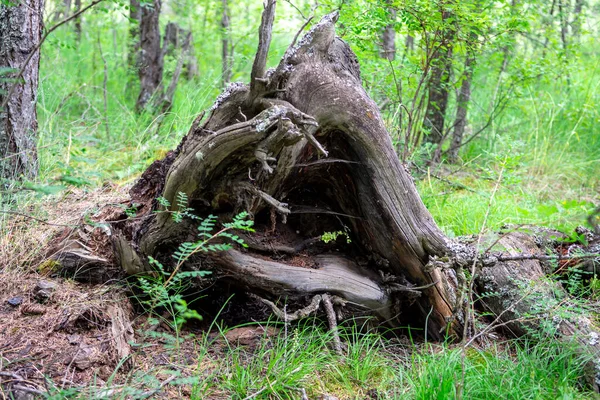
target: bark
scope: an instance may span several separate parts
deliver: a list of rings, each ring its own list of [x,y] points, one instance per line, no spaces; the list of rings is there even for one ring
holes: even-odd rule
[[[192,32],[188,30],[187,35],[189,35],[189,48],[184,66],[184,70],[186,79],[190,80],[198,76],[198,63],[194,47],[194,40]]]
[[[128,54],[128,64],[131,69],[137,71],[140,61],[140,26],[142,9],[141,9],[139,0],[130,0],[129,11],[129,31]]]
[[[138,72],[140,80],[140,92],[136,104],[136,110],[139,112],[145,109],[151,98],[158,92],[162,91],[163,60],[163,52],[161,46],[159,19],[161,7],[161,0],[153,0],[152,4],[147,4],[141,7],[140,38],[140,63]]]
[[[444,133],[445,117],[449,94],[449,82],[452,65],[452,48],[454,36],[454,29],[450,26],[443,26],[439,33],[439,46],[436,48],[431,57],[431,71],[428,83],[428,101],[423,124],[426,130],[424,141],[428,143],[432,143],[440,146],[445,137]],[[452,18],[451,12],[447,11],[442,11],[442,21],[445,25],[448,20]],[[440,161],[434,159],[433,162]],[[438,150],[435,154],[439,154]]]
[[[335,328],[335,311],[347,316],[376,315],[384,325],[420,327],[432,339],[475,333],[464,328],[465,316],[467,282],[464,271],[472,266],[482,294],[486,284],[511,289],[511,262],[501,258],[517,254],[512,249],[533,250],[529,237],[505,237],[495,242],[505,246],[489,257],[481,257],[474,246],[453,242],[444,236],[421,201],[410,176],[397,157],[377,107],[362,87],[357,59],[347,44],[335,36],[336,12],[326,16],[293,47],[288,49],[277,68],[264,70],[271,35],[262,35],[272,28],[275,1],[270,0],[265,8],[251,85],[233,84],[214,103],[205,121],[199,116],[178,148],[150,166],[130,191],[131,203],[139,204],[136,219],[127,219],[120,207],[113,207],[108,230],[92,243],[83,239],[94,235],[68,232],[57,243],[55,257],[71,270],[84,270],[88,279],[112,278],[121,271],[131,275],[151,272],[150,255],[172,269],[173,252],[183,241],[195,241],[197,220],[187,219],[178,223],[171,216],[182,206],[201,218],[213,213],[223,222],[244,210],[254,217],[256,232],[243,237],[249,248],[219,253],[199,253],[189,258],[183,268],[212,271],[209,279],[195,280],[198,290],[214,287],[217,293],[251,293],[243,310],[267,305],[279,316],[288,319],[278,306],[279,301],[300,309],[288,315],[302,316],[321,308]],[[534,309],[535,304],[526,303],[518,315],[509,313],[515,308],[502,302],[486,305],[507,323],[520,327],[522,314]],[[323,232],[347,231],[352,243],[325,243],[318,239]],[[172,205],[168,211],[155,200],[160,195]],[[520,268],[530,268],[531,257],[517,262]],[[187,198],[187,204],[177,204],[182,192]],[[596,348],[579,343],[588,352]],[[506,272],[502,276],[494,267]]]
[[[597,325],[568,295],[560,284],[548,278],[547,274],[548,266],[535,259],[525,260],[518,260],[519,256],[526,254],[543,254],[546,250],[545,246],[539,246],[531,236],[520,232],[514,232],[498,237],[488,237],[488,241],[495,242],[490,250],[516,257],[516,261],[497,261],[492,258],[483,265],[476,276],[481,301],[487,309],[497,316],[496,323],[517,337],[528,336],[536,338],[553,337],[567,345],[572,346],[588,360],[586,375],[589,385],[597,391],[600,380],[600,330]]]
[[[471,95],[471,83],[473,75],[473,69],[475,62],[475,56],[472,50],[469,50],[465,61],[463,79],[457,101],[457,108],[451,144],[448,153],[448,158],[449,162],[454,163],[458,158],[458,152],[461,145],[467,123],[467,117],[468,107]]]
[[[407,35],[405,41],[405,46],[408,53],[409,51],[409,53],[414,51],[414,37],[411,35]]]
[[[182,43],[178,43],[179,39],[175,40],[175,43],[171,46],[176,46],[180,48],[176,66],[166,90],[160,99],[160,101],[157,105],[157,108],[161,110],[162,113],[166,113],[171,109],[176,88],[184,66],[185,61],[188,59],[191,45],[191,32],[186,32],[177,27],[179,32],[178,37],[181,37],[184,33],[185,35]],[[169,46],[165,40],[165,46]]]
[[[232,72],[232,59],[231,55],[230,30],[230,20],[229,13],[228,4],[227,0],[222,0],[222,16],[221,20],[222,38],[222,86],[224,89],[231,80]]]
[[[389,17],[391,22],[384,29],[381,39],[381,44],[382,48],[380,52],[380,57],[392,61],[394,60],[396,55],[395,38],[395,31],[396,9],[392,7],[388,8]]]
[[[81,17],[79,16],[75,18],[74,25],[74,29],[77,43],[79,44],[81,40],[82,29],[81,22]],[[75,8],[74,12],[77,13],[81,10],[81,0],[75,0],[74,4]]]
[[[21,177],[32,178],[37,175],[38,167],[36,146],[37,132],[37,117],[36,108],[39,68],[39,51],[34,54],[23,70],[22,77],[19,79],[18,73],[41,39],[43,26],[42,12],[44,5],[42,0],[28,0],[15,5],[0,5],[0,72],[0,103],[2,107],[0,111],[0,179],[13,179]]]
[[[171,22],[168,22],[165,29],[165,33],[163,39],[163,44],[162,48],[163,56],[173,56],[176,49],[180,47],[180,42],[182,33],[182,29],[175,23]]]
[[[54,22],[56,23],[70,15],[71,7],[71,0],[64,0],[62,4],[58,6],[56,11],[54,15]]]
[[[567,43],[568,29],[568,10],[566,10],[562,0],[558,0],[559,17],[560,27],[560,31],[561,41],[563,46],[563,50],[565,54],[565,57],[567,57],[568,41]]]
[[[585,2],[584,0],[575,0],[575,3],[573,13],[573,19],[571,23],[572,35],[575,41],[579,41],[581,33],[582,19],[582,13]]]

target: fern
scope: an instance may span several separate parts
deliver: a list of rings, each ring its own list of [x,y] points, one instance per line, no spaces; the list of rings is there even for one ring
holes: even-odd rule
[[[245,212],[236,215],[231,222],[221,224],[223,228],[216,232],[217,216],[211,214],[203,219],[193,214],[193,209],[188,206],[188,196],[180,191],[175,198],[178,211],[167,210],[172,206],[170,202],[162,196],[157,199],[158,203],[167,209],[165,212],[171,213],[173,219],[177,224],[185,218],[201,220],[198,230],[198,242],[185,242],[179,245],[172,255],[175,260],[176,264],[172,272],[167,272],[162,263],[153,257],[148,257],[148,262],[156,271],[155,276],[138,277],[139,288],[150,298],[141,302],[152,312],[158,308],[166,308],[174,319],[169,323],[177,331],[187,321],[191,319],[202,319],[198,312],[190,308],[181,293],[186,289],[191,278],[201,278],[209,275],[211,271],[181,271],[182,265],[196,253],[211,253],[229,251],[235,244],[247,247],[242,238],[232,233],[233,229],[248,232],[253,232],[253,221],[248,218],[249,214]],[[219,238],[221,242],[215,243]]]

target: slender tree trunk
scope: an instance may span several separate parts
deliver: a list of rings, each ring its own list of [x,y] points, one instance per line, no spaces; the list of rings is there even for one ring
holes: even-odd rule
[[[129,19],[129,31],[128,54],[128,64],[130,69],[137,71],[140,60],[140,33],[141,9],[139,0],[130,0]]]
[[[461,145],[464,132],[467,122],[467,117],[468,107],[471,95],[471,83],[473,75],[473,69],[475,62],[475,56],[473,50],[470,50],[466,56],[463,79],[457,101],[457,108],[451,144],[448,154],[449,162],[455,163],[458,157],[458,152]]]
[[[194,47],[194,38],[191,30],[187,32],[189,35],[190,43],[186,61],[184,65],[184,70],[186,79],[190,80],[198,76],[198,63]]]
[[[388,10],[390,22],[384,29],[381,39],[381,44],[382,48],[380,52],[380,57],[392,61],[395,59],[396,53],[395,39],[396,35],[395,28],[396,15],[397,13],[395,8],[389,6]],[[391,2],[387,1],[388,5]]]
[[[76,38],[76,42],[79,44],[81,41],[82,28],[81,21],[81,16],[77,16],[74,22],[74,29]],[[75,0],[74,4],[75,6],[75,13],[79,12],[81,9],[81,0]]]
[[[175,54],[175,50],[179,47],[179,43],[182,30],[177,24],[172,22],[168,22],[165,28],[165,33],[164,33],[162,49],[163,54],[163,58],[166,56],[172,56]]]
[[[573,13],[573,19],[571,24],[572,34],[575,41],[579,40],[581,32],[582,18],[582,13],[585,2],[585,0],[575,0],[575,3]]]
[[[545,58],[547,48],[550,40],[551,24],[546,24],[545,35],[544,48],[543,46],[542,58]],[[552,21],[553,19],[554,14],[557,0],[552,0],[552,1],[549,13],[549,20]]]
[[[16,5],[0,5],[0,70],[8,68],[13,72],[5,73],[0,73],[0,118],[0,178],[11,179],[22,177],[31,178],[37,176],[38,164],[36,147],[37,133],[37,118],[36,107],[39,71],[39,51],[34,54],[23,70],[22,77],[18,77],[18,72],[24,65],[36,45],[40,42],[43,28],[43,19],[42,14],[44,6],[43,0],[24,0]]]
[[[559,17],[560,23],[560,31],[561,41],[563,48],[565,58],[567,57],[568,43],[567,39],[568,33],[568,11],[564,5],[562,0],[558,0]]]
[[[424,142],[436,144],[439,147],[444,139],[444,133],[445,117],[449,96],[449,82],[452,65],[452,45],[454,37],[454,29],[445,25],[442,29],[440,43],[438,49],[432,54],[431,68],[431,72],[428,84],[428,92],[429,90],[428,102],[423,125],[428,132],[424,138]],[[450,11],[442,11],[442,19],[446,25],[452,16]],[[436,162],[439,155],[434,157],[433,162]],[[440,154],[437,150],[435,154]]]
[[[71,0],[64,0],[62,4],[58,6],[53,18],[55,23],[58,22],[64,18],[68,17],[70,15],[71,5]]]
[[[406,35],[405,41],[405,45],[407,52],[412,52],[414,49],[414,38],[413,36],[409,34],[410,35]]]
[[[222,0],[222,17],[221,21],[222,35],[222,87],[225,87],[230,82],[232,74],[231,56],[230,49],[231,45],[230,42],[230,21],[228,5],[228,0]]]
[[[140,39],[140,45],[141,53],[139,69],[140,87],[140,91],[136,105],[136,110],[139,112],[144,109],[154,94],[162,89],[163,61],[163,52],[161,48],[161,42],[159,20],[161,5],[161,0],[154,0],[152,4],[145,5],[141,7]]]

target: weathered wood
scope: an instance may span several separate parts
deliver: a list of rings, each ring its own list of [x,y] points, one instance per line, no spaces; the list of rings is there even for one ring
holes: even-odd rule
[[[270,75],[262,95],[251,94],[247,85],[233,85],[217,101],[205,123],[192,129],[177,150],[164,180],[162,195],[177,209],[175,196],[182,191],[201,216],[205,212],[219,213],[225,210],[248,210],[255,216],[267,207],[289,216],[283,203],[292,199],[296,207],[313,206],[308,199],[298,194],[304,186],[309,192],[321,187],[330,188],[322,199],[325,212],[344,217],[351,229],[356,251],[375,261],[364,273],[384,273],[398,276],[415,286],[427,286],[416,302],[424,318],[430,312],[428,332],[439,339],[452,317],[456,287],[448,281],[454,271],[442,271],[428,265],[429,257],[449,253],[447,241],[420,200],[410,176],[398,160],[376,106],[362,88],[357,60],[346,43],[335,37],[336,13],[332,13],[312,28],[299,43],[289,49],[278,67]],[[142,263],[162,249],[190,238],[190,225],[176,224],[167,212],[147,217],[134,235],[132,244],[123,246],[124,260],[133,260],[131,252],[137,252]],[[255,291],[267,286],[279,287],[277,274],[267,274],[253,281]],[[326,164],[319,163],[322,154],[345,162]],[[122,267],[126,270],[139,270],[127,261]],[[306,296],[305,290],[297,287],[296,297]],[[236,275],[240,283],[246,278]]]
[[[273,261],[261,259],[233,250],[222,254],[216,258],[220,273],[233,275],[235,283],[253,292],[266,293],[276,297],[287,297],[291,300],[297,300],[308,295],[323,293],[333,293],[363,309],[373,311],[386,320],[391,317],[391,301],[384,288],[375,274],[364,271],[349,259],[332,254],[325,254],[314,258],[320,267],[316,269],[295,266]]]
[[[168,269],[175,249],[184,241],[196,241],[197,220],[189,218],[177,224],[171,216],[181,208],[177,200],[183,192],[189,203],[180,205],[201,218],[213,213],[223,221],[241,211],[248,211],[256,220],[257,233],[248,239],[247,250],[193,255],[183,267],[209,269],[214,273],[199,285],[223,285],[260,297],[275,310],[283,298],[297,309],[315,311],[325,295],[339,298],[338,308],[375,315],[393,327],[409,321],[424,329],[431,338],[441,339],[447,334],[460,337],[463,333],[466,280],[462,269],[482,262],[473,248],[455,243],[444,236],[421,201],[409,173],[399,161],[376,106],[363,89],[357,59],[345,42],[335,36],[336,12],[323,17],[297,44],[289,47],[279,65],[260,78],[262,61],[257,65],[255,93],[250,90],[251,85],[233,84],[217,99],[203,123],[200,115],[185,138],[164,160],[154,162],[130,191],[132,201],[140,204],[137,219],[111,223],[111,240],[117,264],[131,275],[151,269],[147,257],[159,259]],[[529,282],[544,275],[537,260],[507,260],[518,253],[539,254],[528,236],[507,235],[488,245],[494,252],[500,246],[506,261],[486,255],[483,266],[476,275],[479,292],[496,291],[507,295],[481,299],[499,317],[498,321],[518,335],[539,332],[539,324],[522,319],[534,311],[537,303],[518,297],[519,279]],[[578,336],[593,341],[595,329],[578,319],[559,322],[565,338]],[[325,232],[345,231],[351,243],[323,243],[317,239]],[[538,292],[547,297],[559,289],[554,283],[545,283]],[[161,194],[171,205],[168,210],[154,199]]]
[[[587,373],[589,382],[597,391],[600,383],[600,330],[596,323],[589,318],[588,313],[573,301],[559,283],[549,278],[546,274],[539,260],[529,259],[503,262],[488,258],[476,276],[480,301],[486,308],[497,316],[496,324],[508,330],[515,336],[528,336],[534,338],[552,337],[576,348],[581,354],[589,358]],[[512,232],[499,238],[491,237],[489,241],[497,241],[490,250],[500,252],[506,255],[517,257],[522,254],[541,253],[540,249],[531,236],[521,232]]]

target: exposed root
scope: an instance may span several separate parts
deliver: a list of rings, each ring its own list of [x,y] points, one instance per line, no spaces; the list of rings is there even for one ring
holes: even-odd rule
[[[334,309],[331,296],[325,293],[322,297],[323,304],[325,309],[329,325],[329,328],[332,333],[333,337],[334,344],[334,348],[338,355],[343,356],[341,341],[339,335],[337,324],[337,318],[336,313]]]
[[[259,301],[266,305],[270,307],[273,312],[278,318],[287,323],[303,318],[307,317],[318,310],[321,302],[323,299],[322,295],[316,295],[312,298],[311,303],[305,307],[298,310],[292,313],[288,313],[287,311],[283,311],[272,302],[259,296],[252,293],[247,293],[249,297]]]

